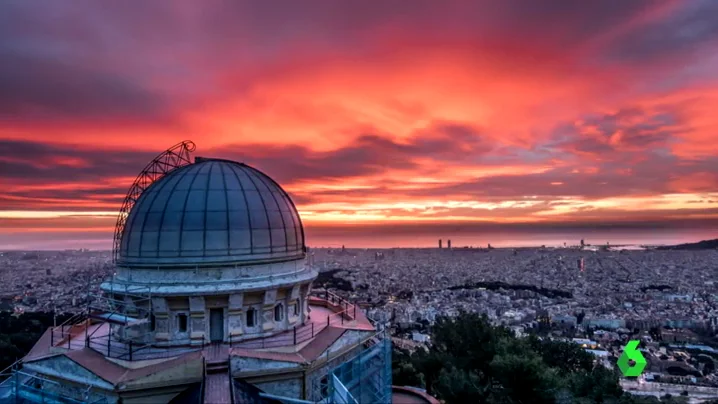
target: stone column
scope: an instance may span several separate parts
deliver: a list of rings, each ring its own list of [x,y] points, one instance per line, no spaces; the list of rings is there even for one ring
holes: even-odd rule
[[[310,283],[307,287],[305,292],[302,297],[303,297],[302,306],[302,315],[303,315],[305,319],[310,315],[309,312],[309,304],[310,296],[312,288],[312,284]]]
[[[155,332],[154,336],[157,341],[167,341],[170,339],[169,326],[169,311],[165,299],[161,297],[153,297],[152,300],[153,313],[155,317]]]
[[[228,320],[228,331],[230,338],[242,335],[244,330],[243,315],[243,293],[237,293],[229,295]]]
[[[269,290],[265,291],[261,318],[262,324],[262,330],[267,331],[271,330],[275,328],[274,315],[274,306],[276,301],[277,289],[273,290]]]
[[[294,285],[290,292],[288,299],[287,315],[288,323],[290,327],[296,324],[301,323],[302,313],[303,309],[301,305],[300,293],[301,287],[300,285]],[[300,314],[295,316],[295,306],[300,308],[296,312]]]
[[[190,338],[192,344],[201,344],[205,338],[206,323],[205,316],[205,301],[203,296],[199,296],[197,297],[189,297],[190,311]]]

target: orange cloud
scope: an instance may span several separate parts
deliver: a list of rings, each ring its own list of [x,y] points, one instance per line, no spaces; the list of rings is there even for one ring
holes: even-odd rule
[[[130,184],[146,163],[167,147],[187,138],[197,142],[197,154],[246,161],[273,176],[292,193],[309,228],[344,224],[395,223],[515,223],[667,221],[682,217],[713,218],[718,180],[718,121],[712,108],[718,101],[717,58],[715,33],[700,27],[713,26],[714,3],[640,0],[629,2],[509,2],[455,1],[441,7],[423,0],[410,9],[393,2],[359,5],[320,1],[302,6],[269,7],[250,3],[197,5],[184,1],[149,9],[85,4],[81,17],[70,19],[71,9],[48,4],[48,11],[14,3],[0,18],[0,49],[8,50],[0,76],[0,186],[0,233],[92,230],[107,232]],[[114,32],[143,32],[142,40]],[[70,217],[56,212],[80,212],[82,217]]]

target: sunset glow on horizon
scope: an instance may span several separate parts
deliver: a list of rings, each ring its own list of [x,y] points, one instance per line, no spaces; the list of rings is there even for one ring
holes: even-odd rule
[[[32,244],[51,233],[69,238],[91,232],[110,246],[117,212],[136,175],[159,153],[182,140],[192,140],[198,146],[193,155],[243,161],[273,177],[290,193],[308,230],[347,226],[387,227],[420,224],[507,224],[534,225],[696,221],[718,223],[718,34],[718,2],[711,0],[561,1],[416,1],[348,2],[326,1],[178,1],[132,5],[122,2],[7,2],[0,7],[0,206],[0,247]]]

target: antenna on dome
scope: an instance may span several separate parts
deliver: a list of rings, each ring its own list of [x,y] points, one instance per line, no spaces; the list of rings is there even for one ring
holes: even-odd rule
[[[186,140],[171,147],[153,159],[139,174],[130,188],[124,200],[119,212],[114,232],[113,249],[113,262],[117,262],[121,246],[122,235],[130,211],[141,195],[150,185],[168,173],[178,168],[192,163],[190,159],[190,153],[196,149],[196,145],[192,141]]]

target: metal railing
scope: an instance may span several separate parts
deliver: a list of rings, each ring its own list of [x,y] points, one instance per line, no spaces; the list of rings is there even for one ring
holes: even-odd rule
[[[377,403],[390,402],[392,380],[391,363],[391,341],[386,331],[380,331],[363,340],[363,349],[351,358],[346,360],[329,371],[326,376],[313,381],[310,394],[311,399],[317,402],[339,404],[337,403],[367,402]],[[327,357],[327,362],[330,363],[335,357]]]
[[[17,401],[16,391],[15,387],[17,383],[16,377],[14,377],[14,373],[22,362],[22,359],[19,359],[1,371],[0,372],[0,403],[11,402],[13,403]]]
[[[236,403],[235,396],[235,385],[234,380],[232,376],[231,359],[231,353],[228,357],[227,361],[228,367],[227,377],[229,378],[229,382],[230,394],[231,404],[243,404],[241,403]]]
[[[146,343],[139,343],[132,340],[122,341],[115,339],[110,335],[105,335],[88,339],[87,337],[85,346],[90,348],[107,357],[130,361],[134,361],[156,359],[163,359],[201,350],[210,342],[204,337],[201,339],[193,339],[189,338],[181,339],[174,339],[169,343],[164,344],[156,342]]]
[[[299,344],[311,339],[328,327],[334,325],[343,325],[347,322],[352,321],[356,319],[357,311],[357,306],[328,291],[325,294],[325,301],[332,306],[343,309],[339,311],[326,316],[326,321],[317,321],[317,315],[312,315],[311,321],[299,326],[295,326],[290,330],[271,336],[265,336],[259,335],[255,337],[248,337],[249,334],[237,335],[239,336],[230,335],[229,342],[231,347],[250,349],[259,349],[272,348]]]
[[[99,327],[88,333],[88,329],[93,325],[92,318],[88,313],[79,313],[52,329],[50,338],[52,347],[72,349],[90,348],[107,357],[131,361],[166,358],[203,349],[209,342],[205,336],[200,339],[174,339],[166,344],[156,341],[148,341],[147,334],[140,338],[126,339],[115,338],[110,330],[99,336],[93,336],[99,331]],[[323,291],[318,294],[320,298],[316,302],[336,311],[320,320],[317,314],[313,315],[311,321],[278,334],[268,336],[263,333],[236,335],[229,335],[228,342],[231,347],[254,349],[272,348],[300,344],[313,338],[325,329],[333,325],[342,325],[357,318],[357,306],[329,291]],[[85,331],[84,343],[79,335]],[[317,298],[316,293],[312,298]],[[100,319],[99,323],[105,322]]]
[[[19,366],[22,362],[22,358],[17,360],[2,370],[0,370],[0,380],[3,380],[2,377],[11,375],[13,370],[19,368]]]
[[[67,344],[67,348],[70,349],[70,344],[73,337],[77,335],[77,333],[84,330],[83,324],[87,320],[87,316],[85,312],[81,312],[74,315],[59,325],[51,328],[50,337],[50,342],[52,347],[63,347],[66,342]]]
[[[200,403],[204,403],[204,397],[206,386],[206,376],[207,368],[206,363],[206,359],[203,355],[202,360],[202,366],[203,370],[202,377],[202,381],[200,387],[199,397]]]
[[[323,292],[319,292],[312,295],[315,297],[323,298],[323,299],[332,305],[341,307],[345,310],[354,312],[355,314],[356,309],[355,305],[344,299],[340,296],[327,290]]]
[[[80,404],[94,404],[109,403],[108,397],[97,393],[89,384],[81,393],[81,399],[74,394],[70,395],[62,387],[62,383],[33,374],[24,372],[18,369],[13,369],[9,377],[0,384],[0,402],[5,403],[22,403],[26,402],[47,403]]]
[[[152,313],[151,297],[149,293],[140,295],[140,294],[135,295],[118,291],[118,293],[124,293],[124,295],[129,297],[133,300],[130,302],[113,298],[111,295],[99,294],[88,294],[87,313],[109,312],[111,316],[113,314],[128,315],[128,313],[132,313],[131,317],[144,318],[149,317]]]

